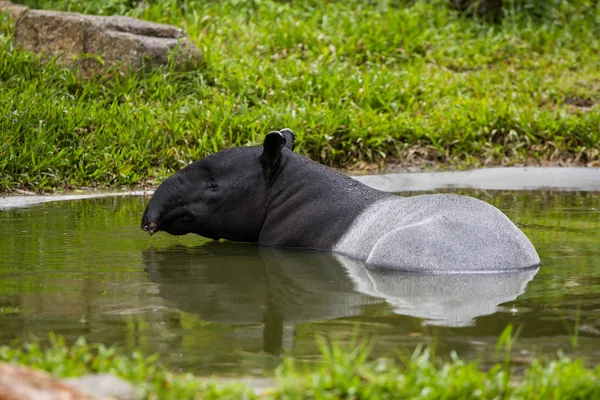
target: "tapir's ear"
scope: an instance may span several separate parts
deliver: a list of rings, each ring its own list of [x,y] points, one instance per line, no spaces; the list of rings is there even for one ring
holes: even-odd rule
[[[274,165],[278,162],[282,148],[286,145],[286,139],[282,133],[278,131],[272,131],[266,135],[263,145],[263,152],[261,155],[261,161],[266,164]]]
[[[286,144],[285,145],[288,149],[293,151],[295,144],[295,135],[294,133],[291,129],[285,128],[280,131],[286,140]]]

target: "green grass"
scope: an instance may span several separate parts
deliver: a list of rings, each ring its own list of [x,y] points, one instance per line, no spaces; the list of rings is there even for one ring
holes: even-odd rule
[[[322,359],[316,366],[299,365],[288,357],[278,369],[274,387],[258,395],[242,384],[225,384],[197,378],[188,374],[172,373],[160,366],[155,357],[143,357],[139,352],[127,357],[114,349],[99,345],[89,345],[82,339],[69,346],[62,339],[52,336],[48,347],[36,341],[10,347],[0,347],[0,361],[26,365],[44,370],[61,377],[79,376],[92,372],[105,372],[120,376],[138,387],[144,398],[177,399],[252,399],[256,398],[275,399],[515,399],[597,399],[600,394],[600,368],[588,369],[581,360],[572,360],[560,355],[554,360],[533,360],[525,370],[517,374],[511,369],[508,350],[505,361],[484,369],[475,362],[464,362],[454,354],[449,362],[438,362],[429,349],[419,349],[410,357],[401,357],[395,360],[385,359],[369,361],[369,342],[354,342],[353,347],[343,348],[337,344],[321,343]],[[514,339],[513,332],[509,327],[499,342],[499,354],[504,349],[510,350],[510,342]]]
[[[226,147],[260,143],[266,131],[288,126],[298,133],[298,151],[326,165],[351,168],[397,163],[468,167],[498,164],[565,162],[596,165],[600,157],[600,3],[588,0],[565,2],[506,1],[506,14],[498,25],[462,17],[449,8],[446,0],[380,1],[165,0],[161,1],[55,1],[24,1],[37,7],[105,14],[119,13],[182,27],[205,53],[206,64],[198,70],[181,74],[168,67],[145,75],[112,72],[89,81],[13,47],[12,25],[5,17],[0,24],[0,191],[23,188],[39,191],[60,187],[137,185],[157,182],[193,160]]]
[[[211,399],[223,398],[238,399],[255,398],[249,389],[240,384],[220,385],[211,382],[201,381],[189,374],[169,372],[158,364],[156,356],[146,357],[137,352],[128,356],[121,354],[114,348],[108,348],[101,344],[89,346],[83,338],[68,346],[62,338],[50,334],[50,346],[44,346],[38,341],[33,341],[16,346],[0,346],[0,361],[24,365],[43,370],[60,377],[74,377],[96,372],[109,373],[120,377],[130,382],[136,386],[143,398],[158,399],[192,399],[196,398]]]

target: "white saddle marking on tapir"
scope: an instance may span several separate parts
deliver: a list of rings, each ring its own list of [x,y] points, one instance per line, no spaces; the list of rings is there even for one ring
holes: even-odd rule
[[[340,240],[334,247],[333,251],[364,261],[369,265],[418,272],[457,273],[473,272],[490,273],[522,270],[540,265],[539,256],[529,240],[500,210],[489,204],[471,197],[449,194],[437,194],[384,199],[375,203],[358,216]]]

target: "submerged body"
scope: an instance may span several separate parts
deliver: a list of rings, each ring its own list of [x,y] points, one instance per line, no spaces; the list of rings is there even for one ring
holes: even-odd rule
[[[290,129],[268,134],[263,146],[228,149],[206,157],[190,165],[166,180],[160,185],[147,207],[142,220],[142,228],[150,233],[162,230],[175,235],[196,233],[209,238],[251,242],[273,247],[332,251],[366,262],[370,266],[417,272],[442,272],[446,273],[477,272],[483,273],[521,270],[538,266],[540,260],[531,242],[501,211],[489,204],[470,197],[446,194],[400,197],[378,191],[292,151],[294,136]]]

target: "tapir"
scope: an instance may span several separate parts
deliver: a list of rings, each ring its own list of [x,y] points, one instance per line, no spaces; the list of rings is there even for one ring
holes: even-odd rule
[[[194,162],[163,181],[156,190],[143,213],[141,228],[152,235],[160,230],[175,235],[194,233],[208,238],[257,243],[263,246],[282,248],[330,251],[363,261],[368,268],[385,268],[410,272],[433,273],[493,273],[515,271],[539,267],[540,259],[533,245],[521,230],[501,211],[486,202],[467,196],[451,194],[433,194],[402,197],[376,190],[293,151],[295,136],[290,129],[268,132],[262,145],[225,149]]]

